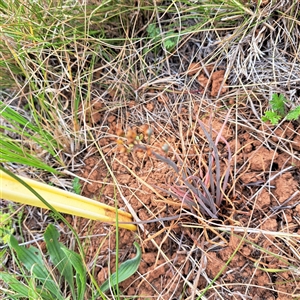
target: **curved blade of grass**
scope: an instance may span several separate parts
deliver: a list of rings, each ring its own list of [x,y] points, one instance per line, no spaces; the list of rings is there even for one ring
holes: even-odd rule
[[[28,120],[10,107],[0,100],[0,115],[15,128],[15,130],[11,128],[4,126],[0,126],[4,129],[24,135],[31,138],[33,141],[38,143],[43,149],[48,151],[52,156],[56,156],[54,149],[59,149],[59,145],[52,135],[46,131],[33,124]]]
[[[8,139],[1,134],[0,135],[0,162],[7,162],[18,163],[29,166],[48,171],[56,174],[60,173],[58,171],[44,163],[41,160],[34,156],[29,153],[28,149],[24,149],[24,147],[20,145],[20,143],[19,142],[12,139]]]
[[[137,252],[136,256],[132,259],[130,259],[121,264],[118,271],[118,279],[115,272],[101,285],[100,289],[102,292],[106,292],[110,287],[112,287],[125,280],[134,274],[137,270],[141,260],[141,256],[142,254],[141,249],[137,242],[134,242],[134,246],[136,247],[137,251]]]
[[[199,203],[202,211],[203,211],[211,217],[213,218],[217,218],[217,213],[216,208],[214,204],[214,200],[213,197],[205,185],[200,178],[196,178],[198,179],[196,182],[198,186],[199,183],[205,193],[205,197],[201,192],[201,191],[191,184],[186,180],[184,181],[186,185],[194,194],[196,196]],[[191,176],[187,178],[195,180],[196,176]]]
[[[56,143],[55,139],[51,135],[34,125],[24,117],[0,101],[0,116],[6,120],[10,125],[8,126],[0,125],[0,162],[8,162],[24,164],[46,170],[50,172],[57,173],[57,171],[46,164],[36,155],[32,155],[30,149],[24,145],[25,141],[29,144],[33,144],[41,149],[41,151],[45,151],[58,159],[54,150],[52,149],[58,149],[57,145],[51,145]],[[16,134],[22,137],[20,140],[9,137],[6,133]]]
[[[232,158],[231,149],[230,151],[230,146],[226,139],[221,136],[220,138],[225,144],[227,148],[228,154],[228,160],[225,175],[223,181],[222,192],[224,193],[227,186],[228,180],[229,180],[230,170],[230,163]],[[221,201],[222,201],[223,195],[222,193],[221,197]]]
[[[198,122],[204,134],[208,141],[209,147],[213,150],[215,162],[216,172],[216,177],[215,175],[216,181],[216,190],[215,194],[216,198],[216,204],[218,208],[220,206],[221,192],[220,180],[221,178],[220,164],[217,147],[216,148],[217,142],[216,143],[212,140],[211,133],[210,135],[206,129],[205,130],[205,125],[199,119]],[[213,181],[213,178],[210,178],[210,181]],[[211,161],[210,164],[212,163]]]
[[[213,285],[215,281],[219,278],[222,273],[223,275],[223,273],[226,268],[230,263],[238,251],[240,249],[243,242],[243,238],[242,238],[239,243],[236,247],[235,249],[223,266],[222,266],[220,270],[217,274],[211,281],[209,284],[202,292],[198,297],[197,300],[200,300],[204,298],[202,298],[205,294]]]
[[[185,169],[182,173],[182,178],[184,181],[186,185],[194,194],[197,198],[200,205],[205,212],[207,214],[211,217],[213,218],[217,218],[216,215],[216,209],[214,204],[214,200],[211,194],[208,190],[207,188],[200,178],[198,182],[204,190],[206,196],[205,196],[191,184],[188,181],[188,179],[195,179],[195,177],[190,175],[188,169]],[[176,173],[180,175],[179,170],[176,164],[168,158],[160,155],[153,151],[152,150],[152,154],[158,159],[164,162],[173,168]],[[189,177],[184,173],[187,172]],[[209,206],[211,210],[208,208]]]
[[[59,270],[60,274],[64,277],[67,282],[72,294],[73,299],[77,299],[75,295],[74,283],[73,278],[73,270],[71,262],[65,252],[61,249],[63,244],[58,241],[59,233],[53,224],[49,224],[44,234],[44,238],[46,243],[47,249],[50,256],[51,260],[55,267]]]

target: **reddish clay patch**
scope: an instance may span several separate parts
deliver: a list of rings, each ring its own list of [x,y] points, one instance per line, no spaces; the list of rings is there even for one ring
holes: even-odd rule
[[[235,135],[232,127],[226,125],[223,134],[232,147],[236,156],[236,166],[240,169],[235,182],[235,193],[228,194],[230,198],[224,200],[220,212],[220,219],[224,225],[234,225],[240,228],[250,227],[257,230],[245,235],[237,232],[227,233],[200,229],[198,220],[189,215],[173,220],[163,218],[178,217],[183,211],[182,203],[160,189],[168,191],[176,176],[171,168],[163,162],[158,160],[145,150],[127,150],[126,138],[132,144],[145,128],[129,129],[134,131],[133,135],[111,118],[109,127],[120,132],[113,138],[109,138],[98,141],[107,153],[106,159],[120,187],[121,197],[102,159],[98,156],[92,156],[84,161],[85,165],[80,174],[91,182],[83,184],[83,195],[113,206],[116,199],[120,208],[128,210],[127,204],[123,202],[124,196],[131,207],[142,221],[157,219],[157,222],[143,224],[143,230],[139,227],[139,242],[143,250],[142,260],[137,273],[120,284],[121,293],[128,296],[151,297],[155,299],[175,299],[179,297],[187,298],[195,292],[194,288],[205,289],[210,281],[222,270],[217,282],[224,286],[224,290],[217,288],[219,294],[225,299],[244,299],[239,296],[244,294],[253,299],[288,299],[286,295],[300,293],[299,281],[295,280],[295,272],[289,271],[273,274],[265,270],[277,269],[288,270],[289,262],[285,259],[280,259],[282,251],[290,251],[282,240],[274,238],[272,234],[262,234],[260,230],[274,232],[280,231],[283,223],[289,232],[299,234],[300,201],[299,184],[299,169],[291,168],[285,172],[281,171],[289,166],[299,166],[299,161],[289,158],[284,152],[267,148],[246,132],[238,135],[239,141],[234,140]],[[102,284],[110,272],[115,271],[115,234],[113,228],[99,223],[80,219],[75,227],[82,234],[92,234],[97,236],[86,240],[87,265],[96,264],[97,281]],[[137,238],[134,232],[119,230],[120,262],[134,256],[132,243]],[[165,142],[157,138],[156,128],[150,139],[154,150]],[[197,165],[199,158],[191,146],[188,152],[189,162]],[[180,152],[177,140],[169,139],[172,148]],[[220,142],[219,149],[221,157],[226,157],[224,145]],[[214,120],[213,127],[217,132],[223,124]],[[293,145],[297,151],[297,136],[289,132],[289,138],[296,137]],[[204,296],[208,297],[216,293],[211,287]],[[169,152],[168,156],[177,163],[176,156]],[[204,157],[209,148],[202,149]],[[120,151],[120,145],[124,145],[125,151]],[[185,228],[188,223],[195,226]],[[123,142],[117,143],[118,136]],[[286,205],[284,202],[292,197]],[[144,137],[144,143],[149,137]],[[160,155],[166,155],[161,150]],[[230,182],[229,189],[234,183]]]

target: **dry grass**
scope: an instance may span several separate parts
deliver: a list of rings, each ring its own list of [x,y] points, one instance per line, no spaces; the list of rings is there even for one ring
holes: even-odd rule
[[[53,4],[47,12],[38,3],[33,10],[23,8],[23,28],[12,27],[11,15],[7,15],[9,9],[0,11],[5,17],[0,24],[1,69],[6,75],[1,78],[3,86],[12,88],[1,92],[1,100],[24,115],[50,135],[48,145],[52,152],[51,156],[33,145],[29,137],[17,132],[17,138],[41,160],[62,173],[55,175],[7,164],[8,168],[66,187],[81,170],[87,158],[97,155],[106,167],[106,176],[116,188],[116,197],[133,215],[136,222],[141,222],[129,201],[136,197],[151,219],[158,222],[158,232],[149,232],[144,223],[140,224],[139,240],[145,243],[150,240],[167,265],[172,265],[175,285],[167,285],[156,295],[172,294],[171,290],[177,287],[184,299],[227,299],[231,296],[246,300],[248,291],[254,287],[274,291],[287,297],[299,297],[299,290],[285,292],[274,286],[259,286],[252,277],[237,285],[245,287],[244,294],[232,294],[234,284],[224,282],[225,275],[231,274],[230,264],[244,248],[261,253],[249,263],[255,266],[254,274],[262,272],[271,278],[272,271],[265,262],[280,261],[276,274],[286,270],[291,275],[282,278],[283,283],[298,282],[300,261],[299,252],[299,233],[287,226],[290,215],[286,215],[286,210],[276,209],[267,213],[257,205],[258,196],[265,190],[281,205],[278,196],[271,193],[275,177],[295,170],[285,166],[275,175],[270,167],[263,172],[266,179],[249,198],[238,190],[240,179],[248,170],[251,158],[246,156],[242,163],[237,159],[247,145],[238,145],[240,134],[248,133],[252,144],[286,154],[286,163],[299,164],[299,154],[292,145],[292,141],[282,133],[287,130],[284,121],[273,127],[260,121],[273,93],[282,93],[289,101],[289,109],[300,105],[300,48],[299,1],[270,1],[256,1],[246,4],[242,1],[233,1],[195,4],[191,2],[179,1],[157,4],[152,1],[109,3],[96,6],[69,2],[61,5],[61,15]],[[130,129],[146,124],[153,128],[154,133],[149,142],[144,138],[142,145],[160,153],[160,148],[165,142],[172,147],[168,157],[180,168],[179,162],[193,174],[208,165],[205,143],[208,138],[199,133],[198,120],[207,120],[209,115],[217,122],[228,123],[227,133],[233,155],[231,164],[230,183],[225,189],[223,206],[217,208],[221,223],[208,219],[199,208],[191,210],[172,199],[169,204],[184,216],[167,225],[159,209],[153,211],[136,193],[146,185],[161,200],[166,199],[166,193],[146,181],[152,170],[145,168],[144,159],[138,167],[145,170],[143,178],[118,159],[116,142],[118,125],[126,133]],[[233,247],[224,267],[213,277],[205,271],[211,262],[210,252],[215,252],[224,247]],[[186,255],[180,267],[162,251],[163,242],[169,239]],[[129,170],[139,183],[133,187],[120,183],[113,167],[116,163]],[[253,209],[246,224],[234,219],[236,211],[233,196]],[[36,209],[29,209],[26,218],[35,220],[37,231],[43,231],[46,223],[51,221],[48,215]],[[218,70],[224,70],[223,80],[215,97],[211,96],[212,73]],[[276,231],[262,229],[264,224],[275,217],[283,219]],[[42,236],[31,228],[23,228],[26,232],[24,242],[36,241]],[[187,72],[192,62],[200,62],[198,73],[191,75]],[[147,29],[153,23],[160,34],[152,39]],[[299,139],[299,125],[296,121],[289,135]],[[208,84],[201,87],[197,78],[202,73],[208,77]],[[206,282],[206,289],[198,290],[198,282],[201,276]],[[177,228],[189,236],[189,240],[183,243]],[[147,280],[149,273],[140,274],[136,280]],[[165,233],[160,245],[154,238]],[[95,256],[90,266],[91,271],[98,262]],[[183,269],[190,265],[189,274],[183,275]],[[162,162],[158,167],[163,171],[168,167]],[[260,219],[253,215],[256,210],[260,212]],[[225,85],[229,88],[225,94],[221,91]],[[231,112],[227,122],[226,116],[230,107]],[[167,41],[175,45],[169,49]],[[108,229],[109,236],[116,234]],[[299,217],[294,217],[299,226]],[[74,243],[71,238],[66,244]],[[234,238],[239,241],[233,245]]]

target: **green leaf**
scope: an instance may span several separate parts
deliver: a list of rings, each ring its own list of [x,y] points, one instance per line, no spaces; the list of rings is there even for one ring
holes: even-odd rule
[[[9,243],[10,247],[14,249],[16,253],[18,258],[24,265],[27,270],[36,278],[43,284],[44,288],[48,290],[53,295],[58,299],[63,300],[63,296],[59,293],[59,289],[51,277],[51,276],[45,265],[45,263],[39,250],[31,246],[28,248],[22,247],[24,246],[19,246],[17,240],[12,236],[10,236]]]
[[[104,282],[101,286],[100,289],[102,292],[106,292],[110,287],[114,286],[132,276],[137,270],[141,260],[141,256],[142,254],[141,249],[137,242],[134,242],[134,246],[136,247],[137,251],[137,252],[136,256],[132,259],[130,259],[121,264],[118,270],[118,278],[116,278],[116,273],[111,274],[109,279]]]
[[[271,107],[273,111],[277,113],[279,115],[283,117],[285,114],[285,104],[287,101],[283,94],[277,95],[279,94],[273,94],[272,96],[272,100],[270,102]]]
[[[53,294],[45,288],[45,286],[38,283],[39,281],[34,275],[30,277],[28,284],[29,288],[28,297],[29,300],[53,300]]]
[[[28,298],[29,292],[29,288],[23,283],[18,280],[12,275],[4,272],[0,272],[0,280],[5,282],[8,285],[9,289],[13,290],[14,292],[19,293],[21,297]]]
[[[276,112],[272,111],[266,111],[264,116],[262,117],[262,121],[266,122],[269,121],[270,121],[272,125],[275,125],[279,123],[279,122],[282,118],[282,116],[278,115]]]
[[[171,31],[166,34],[166,39],[164,41],[164,47],[165,47],[167,51],[172,51],[177,44],[179,40],[179,36],[173,31]]]
[[[73,189],[76,194],[80,195],[81,191],[81,186],[80,181],[78,177],[75,177],[72,182]]]
[[[83,260],[82,259],[80,255],[71,250],[70,250],[63,246],[61,249],[62,249],[70,262],[74,268],[76,272],[76,285],[78,290],[77,291],[77,295],[76,299],[79,300],[84,299],[84,295],[86,290],[86,271]]]
[[[64,277],[68,284],[70,288],[73,298],[74,299],[76,299],[75,294],[74,284],[73,277],[74,276],[73,271],[72,265],[65,253],[61,248],[64,246],[59,242],[58,243],[59,233],[53,224],[49,224],[44,234],[44,236],[48,252],[50,256],[51,260],[55,267],[59,270],[60,274]]]
[[[174,40],[175,39],[169,38],[164,41],[164,45],[166,49],[166,50],[170,51],[175,47],[176,43]]]
[[[152,23],[153,24],[149,24],[147,28],[147,33],[150,35],[148,36],[152,38],[156,38],[160,35],[160,31],[158,27],[156,27],[156,25]]]
[[[7,241],[9,238],[9,237],[13,232],[14,231],[12,223],[13,223],[11,217],[10,219],[10,214],[6,213],[1,213],[0,211],[0,226],[1,224],[0,231],[0,242],[8,243],[7,242]]]
[[[6,120],[11,122],[11,124],[15,125],[18,127],[23,126],[33,131],[34,132],[39,132],[39,128],[30,122],[24,117],[4,103],[5,102],[0,101],[0,106],[1,116],[6,119]]]
[[[286,117],[287,120],[297,120],[300,116],[300,106],[297,107],[289,112]]]

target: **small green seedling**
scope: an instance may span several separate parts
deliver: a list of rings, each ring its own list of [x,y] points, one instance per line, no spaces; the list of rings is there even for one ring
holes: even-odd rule
[[[23,209],[19,209],[17,213],[16,214],[16,209],[14,205],[8,204],[8,205],[5,213],[4,211],[0,212],[0,243],[8,244],[7,243],[9,236],[15,232],[14,228],[19,227],[20,229],[23,215]]]
[[[13,227],[13,223],[9,213],[0,213],[0,240],[1,244],[2,242],[6,243],[8,238],[10,234],[12,234],[14,230]]]
[[[267,110],[261,120],[265,122],[269,122],[273,125],[277,125],[284,116],[287,120],[297,120],[300,116],[300,106],[299,106],[292,110],[287,113],[286,112],[286,107],[285,105],[288,101],[284,96],[283,94],[274,94],[272,95],[272,99],[270,102],[271,110]]]
[[[141,249],[137,242],[134,242],[134,245],[137,251],[136,255],[135,257],[124,262],[120,265],[118,272],[118,277],[116,272],[110,275],[110,277],[101,285],[100,289],[103,293],[107,291],[112,287],[125,280],[135,273],[138,269],[141,259],[142,254]]]
[[[178,37],[176,37],[176,33],[173,31],[166,32],[164,35],[164,38],[162,38],[162,35],[159,28],[154,24],[152,22],[147,28],[147,32],[153,43],[156,44],[160,42],[163,47],[168,51],[172,51],[177,44],[178,42]],[[157,50],[157,47],[155,47],[155,50]]]
[[[30,247],[20,246],[12,234],[8,236],[8,245],[18,261],[18,265],[22,268],[22,272],[18,275],[4,271],[0,271],[0,280],[5,284],[0,287],[0,291],[10,299],[41,299],[50,300],[55,299],[62,300],[69,299],[82,300],[86,299],[87,283],[87,272],[85,264],[81,256],[77,253],[67,248],[63,243],[59,242],[60,235],[56,228],[53,224],[49,224],[44,234],[44,238],[47,250],[47,254],[43,254],[38,248],[31,246]],[[113,273],[102,285],[99,289],[100,293],[99,297],[105,292],[131,276],[136,272],[140,263],[142,254],[140,246],[134,241],[137,252],[135,257],[122,263],[118,269],[118,273]],[[0,262],[5,253],[0,252]]]
[[[287,120],[296,120],[300,118],[300,106],[297,106],[297,107],[289,112],[286,117]]]
[[[79,195],[81,194],[81,190],[82,184],[81,186],[80,181],[78,177],[75,177],[72,182],[72,186],[75,193]]]

